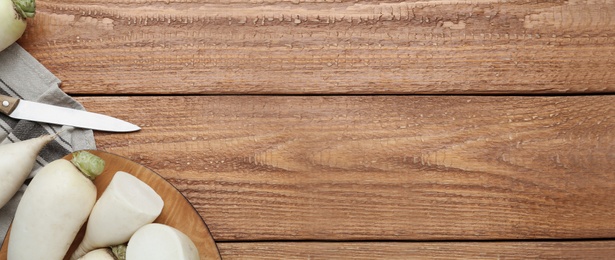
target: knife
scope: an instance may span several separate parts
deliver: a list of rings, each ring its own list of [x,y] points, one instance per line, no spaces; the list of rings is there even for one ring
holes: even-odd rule
[[[4,114],[12,118],[54,124],[61,125],[65,125],[95,130],[113,132],[130,132],[140,130],[140,127],[125,121],[105,115],[74,109],[51,105],[19,99],[4,95],[0,95],[0,113]]]

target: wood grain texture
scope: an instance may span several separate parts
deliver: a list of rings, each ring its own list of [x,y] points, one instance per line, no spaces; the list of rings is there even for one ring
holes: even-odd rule
[[[220,93],[261,94],[284,93],[296,94],[315,93],[600,93],[615,91],[615,6],[612,0],[531,1],[517,0],[378,1],[246,0],[183,0],[149,1],[37,0],[38,13],[20,42],[30,52],[63,81],[63,89],[70,94],[126,93],[131,94],[183,94]]]
[[[280,242],[240,243],[218,243],[224,259],[374,259],[507,259],[569,259],[573,260],[582,259],[611,259],[615,251],[615,241],[592,241],[570,242],[563,241],[547,242],[531,242],[438,242],[434,243],[422,242],[396,242],[382,243],[374,242],[334,243],[312,242]]]
[[[138,124],[144,130],[133,134],[95,134],[99,149],[120,154],[154,169],[182,191],[201,214],[217,241],[252,240],[371,240],[404,239],[419,240],[462,239],[601,238],[614,236],[615,149],[615,96],[529,97],[419,96],[189,96],[163,97],[78,97],[89,111],[106,113]],[[159,107],[171,104],[174,110],[163,110]]]

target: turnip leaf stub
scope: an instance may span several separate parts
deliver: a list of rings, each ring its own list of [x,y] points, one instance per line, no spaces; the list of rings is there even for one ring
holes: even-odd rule
[[[29,18],[33,18],[35,15],[35,10],[36,6],[34,0],[12,0],[13,3],[15,7],[15,11],[20,15],[22,19]]]
[[[93,180],[99,175],[103,172],[105,165],[105,161],[100,158],[90,153],[86,152],[75,152],[72,160],[71,161],[85,176],[92,180]]]
[[[120,244],[122,245],[113,246],[111,247],[111,251],[117,260],[125,260],[126,258],[126,248],[127,248],[126,244]]]

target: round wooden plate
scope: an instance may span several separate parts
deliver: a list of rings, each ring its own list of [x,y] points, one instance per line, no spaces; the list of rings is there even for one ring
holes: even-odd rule
[[[154,222],[166,224],[176,228],[189,236],[198,248],[201,259],[221,259],[217,246],[206,225],[194,208],[178,190],[156,173],[137,163],[117,155],[102,151],[90,150],[88,151],[100,157],[106,161],[105,170],[94,182],[97,188],[99,198],[107,186],[116,172],[121,171],[127,172],[135,176],[149,185],[164,199],[164,207],[161,214]],[[10,236],[10,230],[4,241],[0,250],[0,260],[7,259],[7,254],[8,240]],[[67,255],[70,256],[82,238],[85,230],[82,228]],[[69,160],[73,157],[71,153],[63,158]]]

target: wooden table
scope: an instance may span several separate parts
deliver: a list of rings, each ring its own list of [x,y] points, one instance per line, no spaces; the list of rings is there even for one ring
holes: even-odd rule
[[[523,0],[438,1],[308,0],[167,0],[163,1],[95,0],[38,0],[38,14],[19,43],[64,82],[60,87],[91,111],[109,114],[141,125],[143,131],[127,134],[94,133],[98,148],[130,158],[158,172],[185,195],[208,224],[224,259],[255,259],[562,258],[611,258],[615,256],[615,4],[612,0],[527,1]]]

